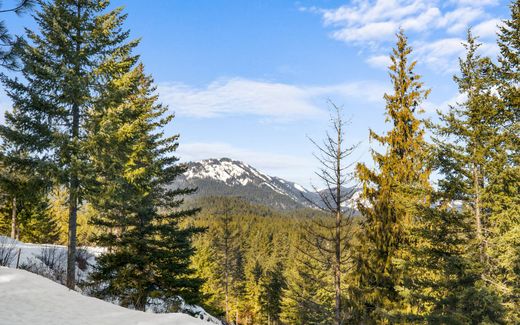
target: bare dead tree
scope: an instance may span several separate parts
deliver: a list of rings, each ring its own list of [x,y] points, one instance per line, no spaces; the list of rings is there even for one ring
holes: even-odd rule
[[[307,263],[309,268],[318,265],[328,271],[332,271],[334,288],[333,288],[335,304],[334,309],[334,320],[337,325],[343,324],[349,317],[342,304],[342,290],[341,286],[342,276],[348,271],[352,254],[353,225],[354,213],[352,201],[356,192],[355,179],[351,170],[356,162],[351,159],[353,153],[359,144],[355,144],[351,146],[346,146],[345,128],[348,123],[343,119],[340,108],[333,102],[328,100],[333,110],[331,117],[331,132],[327,132],[324,141],[319,143],[314,140],[310,139],[317,149],[317,153],[314,154],[320,165],[319,169],[315,173],[324,187],[320,191],[316,185],[311,186],[320,197],[317,201],[304,195],[305,199],[313,206],[326,213],[327,218],[313,218],[305,228],[305,235],[303,239],[307,245],[313,248],[312,252],[300,247],[300,252],[316,263]]]

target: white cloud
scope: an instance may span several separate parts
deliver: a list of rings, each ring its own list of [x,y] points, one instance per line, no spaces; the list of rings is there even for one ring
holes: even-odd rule
[[[348,4],[332,9],[318,9],[314,8],[310,11],[321,15],[325,26],[332,28],[332,38],[365,48],[369,54],[369,58],[365,60],[370,66],[383,67],[385,62],[381,53],[389,51],[389,47],[393,45],[394,35],[400,27],[413,39],[420,57],[424,57],[431,68],[441,73],[452,72],[453,66],[457,64],[456,58],[461,52],[460,40],[469,26],[474,25],[475,34],[479,34],[484,38],[494,35],[496,24],[499,20],[486,12],[486,7],[498,4],[497,0],[452,0],[448,1],[434,0],[354,0]],[[491,43],[484,43],[482,47],[484,54],[495,53],[496,49]],[[424,55],[429,51],[428,56]]]
[[[350,27],[341,29],[336,31],[332,33],[333,38],[343,41],[377,41],[388,40],[392,39],[398,27],[398,25],[392,22],[374,22],[358,27]]]
[[[489,37],[493,38],[495,37],[498,30],[498,26],[503,22],[499,19],[489,19],[491,20],[484,21],[477,25],[472,28],[472,32],[477,36],[483,38],[487,38]]]
[[[167,83],[159,84],[158,89],[161,101],[169,106],[171,110],[183,116],[206,118],[225,116],[253,115],[279,121],[288,121],[328,116],[327,111],[322,107],[325,98],[337,98],[343,100],[352,98],[364,101],[379,101],[384,91],[383,86],[378,83],[369,81],[320,86],[302,86],[272,82],[251,80],[240,78],[232,78],[215,81],[204,87],[194,87],[179,83]]]
[[[493,5],[497,5],[499,2],[499,0],[453,0],[452,2],[458,5],[463,6],[469,6],[480,7]]]
[[[389,67],[391,63],[390,57],[387,55],[375,55],[377,56],[372,56],[367,59],[366,60],[367,63],[372,66],[372,67],[385,69]]]
[[[390,40],[400,26],[405,25],[410,29],[424,29],[424,25],[415,23],[418,17],[426,21],[433,19],[438,14],[438,10],[429,6],[427,1],[421,0],[406,0],[402,1],[392,0],[380,0],[374,1],[365,0],[361,1],[354,1],[353,5],[347,5],[334,9],[321,11],[325,25],[331,25],[339,28],[331,34],[336,39],[347,42],[360,42],[383,41]]]
[[[480,49],[481,56],[482,55],[492,57],[496,57],[499,53],[500,51],[499,46],[495,43],[482,43]]]
[[[332,25],[340,25],[351,26],[357,24],[365,24],[378,21],[395,21],[411,15],[416,14],[424,9],[427,2],[423,0],[406,0],[402,1],[390,0],[381,0],[373,1],[365,0],[359,1],[353,1],[353,6],[345,5],[336,9],[326,10],[322,11],[325,24]]]
[[[415,17],[408,18],[402,21],[401,26],[405,31],[424,31],[430,28],[431,24],[435,21],[441,16],[441,12],[438,8],[434,7],[427,8],[427,10]]]
[[[315,167],[316,163],[311,154],[309,157],[303,156],[296,156],[284,154],[256,151],[248,149],[235,147],[227,143],[219,142],[198,142],[196,143],[184,143],[179,146],[178,153],[182,161],[193,161],[212,158],[220,158],[225,157],[245,162],[265,173],[272,176],[281,176],[292,181],[307,185]]]
[[[236,78],[216,81],[203,88],[195,88],[179,83],[159,84],[158,89],[162,101],[169,105],[171,109],[182,115],[197,117],[212,117],[226,115],[256,115],[284,119],[297,117],[304,118],[314,117],[322,114],[321,110],[310,102],[308,96],[303,89],[287,84],[263,82]]]
[[[458,63],[457,58],[464,54],[463,39],[459,38],[446,38],[444,39],[440,39],[433,42],[426,43],[424,42],[418,42],[415,46],[415,54],[418,60],[427,64],[435,70],[445,73],[452,73],[458,70]]]
[[[439,19],[436,24],[436,27],[441,28],[445,28],[448,33],[455,34],[465,31],[472,22],[484,16],[485,12],[481,8],[467,7],[462,7],[448,12]]]
[[[444,38],[428,43],[422,42],[418,42],[414,44],[416,58],[418,61],[426,64],[435,71],[445,74],[451,74],[459,71],[459,64],[458,57],[465,57],[465,49],[463,45],[467,40],[460,38]],[[497,43],[489,43],[483,42],[479,48],[478,53],[483,56],[495,57],[499,53],[499,49]]]
[[[358,0],[349,5],[345,5],[335,9],[323,10],[319,11],[315,9],[312,11],[321,13],[325,25],[337,28],[331,35],[336,39],[348,42],[372,42],[385,41],[401,27],[408,32],[420,32],[435,29],[442,29],[449,33],[455,34],[465,30],[471,23],[485,17],[484,7],[493,3],[489,1],[481,1],[477,4],[473,3],[469,4],[464,1],[459,1],[448,7],[441,6],[441,2],[428,0]]]

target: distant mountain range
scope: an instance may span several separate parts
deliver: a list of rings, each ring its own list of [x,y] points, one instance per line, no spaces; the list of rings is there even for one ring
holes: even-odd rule
[[[253,203],[261,204],[284,210],[294,209],[306,207],[312,207],[308,200],[315,202],[319,201],[319,194],[309,190],[298,184],[281,178],[267,175],[259,171],[255,168],[243,162],[229,159],[230,158],[222,158],[218,159],[210,159],[194,162],[187,163],[187,171],[176,180],[178,185],[194,187],[199,188],[194,197],[213,196],[232,196],[242,198]]]

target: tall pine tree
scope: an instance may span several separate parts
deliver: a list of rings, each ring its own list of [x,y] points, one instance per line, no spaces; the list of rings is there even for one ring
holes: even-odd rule
[[[393,93],[385,94],[386,106],[386,121],[392,123],[392,129],[382,136],[370,130],[370,137],[386,148],[386,153],[371,152],[377,169],[373,171],[363,164],[357,165],[357,173],[363,185],[363,195],[359,205],[359,209],[364,218],[360,233],[361,253],[359,267],[359,279],[365,305],[366,317],[378,323],[392,318],[394,313],[402,307],[397,288],[402,284],[403,276],[402,262],[405,255],[402,248],[409,239],[409,232],[413,224],[417,205],[428,201],[423,192],[429,187],[429,171],[425,163],[425,150],[424,129],[421,122],[416,116],[421,110],[421,102],[429,95],[429,90],[425,90],[419,76],[414,71],[416,61],[410,62],[409,57],[412,51],[405,35],[401,30],[397,36],[397,43],[391,55],[390,76],[393,86]]]
[[[87,153],[84,149],[86,133],[86,121],[88,114],[104,86],[105,80],[98,74],[100,67],[109,65],[120,50],[128,45],[124,43],[128,35],[121,26],[125,18],[118,9],[105,13],[110,1],[78,0],[56,0],[40,2],[40,9],[35,15],[38,31],[27,30],[26,39],[22,40],[17,52],[22,68],[22,78],[2,77],[7,93],[13,102],[14,110],[6,115],[7,127],[2,130],[3,136],[26,152],[33,158],[43,160],[51,164],[57,183],[67,188],[69,212],[67,271],[67,287],[75,288],[75,268],[77,213],[88,176]]]
[[[102,96],[103,100],[95,104],[89,124],[89,148],[91,163],[97,175],[95,190],[89,196],[89,200],[100,214],[92,220],[94,224],[106,231],[95,237],[95,243],[108,250],[97,258],[97,264],[91,278],[98,285],[94,293],[101,298],[114,299],[124,306],[144,310],[152,306],[153,299],[159,299],[172,308],[179,303],[179,296],[189,303],[198,302],[201,281],[194,277],[194,272],[190,265],[190,258],[194,252],[191,243],[191,236],[202,229],[188,226],[180,228],[180,221],[195,214],[198,209],[182,209],[183,197],[194,190],[170,187],[175,179],[185,168],[176,164],[178,159],[172,155],[177,147],[177,136],[167,137],[163,135],[163,127],[172,120],[173,115],[165,115],[167,108],[158,103],[151,77],[145,76],[142,64],[132,67],[136,57],[130,56],[130,47],[117,53],[121,56],[118,78],[112,78],[106,87],[106,96]],[[112,76],[112,72],[100,69],[101,74],[108,73]],[[114,67],[110,64],[103,68],[110,70]]]
[[[492,180],[489,184],[490,200],[488,207],[491,211],[490,224],[490,253],[493,280],[500,293],[508,312],[507,319],[510,323],[520,323],[520,1],[511,1],[511,18],[504,21],[499,30],[498,37],[498,43],[500,50],[498,69],[497,87],[501,101],[504,106],[499,115],[494,118],[499,124],[498,131],[502,136],[502,141],[496,145],[501,147],[501,155],[494,158]]]
[[[494,203],[488,187],[504,152],[500,145],[504,139],[498,127],[503,106],[494,92],[493,64],[490,59],[478,54],[479,42],[468,32],[465,57],[459,60],[461,73],[454,78],[459,87],[459,92],[467,98],[453,107],[446,113],[439,112],[441,124],[434,126],[435,165],[441,177],[438,182],[438,188],[432,196],[434,200],[430,207],[422,207],[418,218],[419,226],[414,229],[417,242],[411,250],[412,256],[409,266],[416,276],[403,284],[410,293],[410,300],[421,307],[414,316],[432,323],[468,324],[492,323],[502,324],[503,310],[495,291],[490,284],[494,282],[490,275],[489,244],[491,224],[491,207]]]

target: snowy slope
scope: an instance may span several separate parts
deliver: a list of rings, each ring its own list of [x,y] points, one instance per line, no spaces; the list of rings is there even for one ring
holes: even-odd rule
[[[232,160],[228,158],[210,159],[187,163],[187,171],[179,177],[176,185],[193,187],[198,189],[194,197],[217,196],[227,196],[240,197],[252,203],[258,203],[280,209],[293,209],[305,207],[316,207],[311,201],[323,207],[324,205],[320,199],[320,194],[327,194],[328,190],[311,191],[296,183],[262,173],[252,166],[240,161]],[[361,193],[354,187],[344,187],[345,193],[354,191],[352,199],[345,203],[345,207],[356,210],[356,201]]]
[[[255,168],[243,162],[229,159],[230,158],[222,158],[220,159],[210,159],[194,162],[187,163],[187,170],[180,178],[178,182],[182,184],[198,188],[197,196],[239,196],[252,202],[265,204],[276,208],[289,209],[311,206],[304,197],[314,200],[317,196],[317,194],[304,188],[303,186],[280,178],[267,175],[259,171]]]
[[[23,243],[4,236],[0,236],[0,265],[7,265],[11,268],[24,268],[30,271],[57,282],[60,287],[65,281],[66,259],[67,247],[60,245],[38,244]],[[86,262],[83,266],[78,263],[76,268],[77,272],[76,279],[80,282],[86,280],[96,262],[96,256],[104,251],[102,248],[90,247],[80,247],[77,252],[84,257]],[[203,320],[205,324],[223,324],[219,320],[208,313],[199,306],[182,303],[180,307],[183,313],[192,315]],[[2,316],[2,302],[5,297],[3,284],[0,279],[0,325],[4,324]],[[160,305],[154,306],[158,312],[162,312],[161,306]],[[0,276],[4,270],[6,269],[0,269]],[[50,261],[54,266],[49,268]],[[126,324],[124,321],[120,324]],[[77,290],[82,291],[78,287]],[[58,322],[54,324],[62,324]]]
[[[118,325],[122,324],[133,325],[158,325],[163,324],[176,325],[199,325],[208,323],[184,314],[173,313],[169,314],[155,314],[136,311],[117,306],[92,297],[87,297],[45,278],[23,270],[0,267],[0,323],[14,325],[53,324],[74,324]]]

